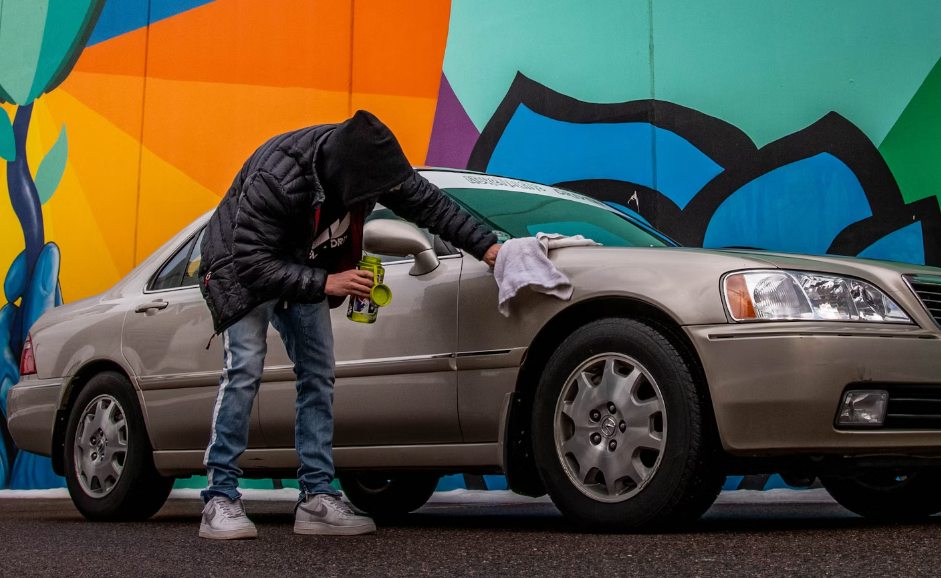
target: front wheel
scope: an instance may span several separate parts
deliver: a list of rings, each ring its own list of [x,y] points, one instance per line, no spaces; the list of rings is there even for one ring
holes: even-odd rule
[[[135,521],[149,519],[162,507],[170,493],[174,479],[160,476],[155,467],[143,417],[132,386],[126,377],[116,372],[103,372],[93,377],[80,392],[71,410],[66,433],[64,462],[66,483],[71,497],[78,510],[87,518],[94,521]]]
[[[533,441],[537,465],[546,487],[556,506],[583,530],[599,532],[646,530],[677,525],[699,518],[717,497],[724,479],[716,456],[717,438],[706,396],[697,384],[687,362],[665,335],[650,325],[633,320],[616,318],[595,321],[577,330],[560,345],[545,368],[536,393],[533,414]]]
[[[821,483],[830,495],[842,506],[859,515],[876,520],[891,522],[913,521],[926,518],[941,511],[941,471],[934,469],[923,469],[903,472],[889,470],[872,472],[852,477],[821,477]]]
[[[433,494],[440,478],[439,475],[419,473],[396,473],[392,474],[363,472],[359,473],[340,474],[338,477],[342,488],[349,501],[359,509],[373,516],[388,517],[407,514],[423,506]]]

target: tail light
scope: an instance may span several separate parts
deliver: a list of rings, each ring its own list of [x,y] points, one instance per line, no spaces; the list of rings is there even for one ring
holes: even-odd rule
[[[37,373],[34,353],[30,334],[28,335],[23,347],[20,364],[20,376],[33,375]]]

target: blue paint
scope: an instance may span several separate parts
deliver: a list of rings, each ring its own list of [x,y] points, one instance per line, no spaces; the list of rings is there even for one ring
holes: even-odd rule
[[[21,450],[17,455],[10,475],[8,487],[15,490],[20,489],[55,488],[66,486],[64,478],[53,473],[50,458],[29,453]]]
[[[723,491],[732,490],[737,490],[740,484],[744,478],[744,476],[728,476],[722,488]]]
[[[3,286],[4,292],[7,302],[12,303],[21,297],[26,287],[26,275],[25,252],[20,252],[14,260],[7,272]]]
[[[880,239],[861,252],[858,256],[863,258],[878,259],[913,263],[925,265],[925,258],[922,222],[915,222],[891,233]]]
[[[214,0],[107,0],[98,22],[89,39],[88,46],[96,44],[115,37],[148,26],[148,3],[151,11],[150,22],[156,22],[186,11],[209,3]]]
[[[780,489],[805,489],[803,488],[799,488],[788,485],[779,474],[773,474],[768,480],[765,484],[763,490]]]
[[[60,253],[58,247],[55,243],[46,243],[41,252],[34,268],[28,294],[24,295],[21,304],[24,311],[24,325],[28,330],[42,314],[55,307],[57,294],[58,280],[58,274],[60,266]]]
[[[462,474],[455,474],[441,477],[435,491],[441,492],[459,489],[466,489],[466,488]]]
[[[705,234],[703,247],[745,246],[773,250],[812,254],[824,254],[838,234],[847,226],[872,215],[866,196],[856,176],[844,163],[828,153],[823,153],[781,167],[763,175],[739,189],[721,204],[714,214]]]
[[[6,304],[0,310],[0,412],[5,420],[7,414],[6,409],[6,394],[10,387],[19,381],[19,364],[10,347],[10,338],[14,320],[17,310],[17,306],[13,304]],[[3,478],[0,476],[0,488],[3,488]],[[1,439],[0,445],[3,445]]]
[[[488,490],[507,490],[508,488],[507,482],[505,476],[501,475],[484,475],[483,477],[486,484]]]
[[[487,172],[544,183],[552,183],[588,179],[608,179],[629,182],[658,190],[682,208],[713,178],[723,169],[683,138],[669,131],[654,127],[648,123],[602,123],[584,124],[559,121],[539,115],[521,104],[505,129],[489,161]],[[652,142],[656,144],[657,171],[655,177]]]

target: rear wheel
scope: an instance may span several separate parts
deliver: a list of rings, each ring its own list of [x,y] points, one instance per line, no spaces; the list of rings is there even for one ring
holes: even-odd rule
[[[903,472],[886,470],[868,473],[853,477],[821,477],[821,482],[830,495],[842,506],[859,515],[876,520],[897,522],[923,519],[941,511],[941,471],[933,469],[923,469]]]
[[[641,322],[625,319],[601,319],[576,330],[555,352],[546,367],[536,393],[533,416],[534,449],[539,470],[550,496],[562,512],[584,530],[600,532],[656,529],[695,520],[707,510],[719,493],[724,479],[716,455],[717,439],[705,396],[695,382],[686,361],[661,332]]]
[[[441,476],[422,473],[400,473],[388,474],[380,472],[362,472],[338,475],[344,493],[351,503],[359,509],[373,516],[386,517],[407,514],[423,506],[433,494]]]
[[[156,513],[166,501],[173,484],[174,479],[163,477],[156,471],[143,417],[131,384],[126,377],[116,372],[103,372],[93,377],[80,392],[71,410],[66,433],[64,462],[66,480],[69,492],[76,507],[86,518],[96,521],[131,521],[147,519]]]

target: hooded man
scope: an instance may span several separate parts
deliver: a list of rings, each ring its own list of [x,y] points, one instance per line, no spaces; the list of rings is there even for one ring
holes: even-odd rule
[[[354,269],[362,254],[362,236],[365,219],[377,202],[493,266],[499,249],[496,237],[412,168],[393,133],[370,112],[360,111],[342,124],[313,126],[277,136],[262,145],[245,163],[210,220],[201,247],[200,288],[210,310],[216,333],[223,335],[223,371],[213,411],[211,437],[204,459],[210,486],[201,493],[205,503],[199,536],[214,539],[255,538],[258,532],[245,513],[237,487],[241,472],[236,463],[247,444],[251,409],[262,379],[269,321],[277,330],[295,367],[297,393],[295,434],[300,495],[295,512],[295,533],[347,535],[375,532],[375,524],[370,518],[354,515],[331,485],[335,473],[332,459],[334,358],[329,308],[339,306],[349,295],[368,297],[373,273]]]

